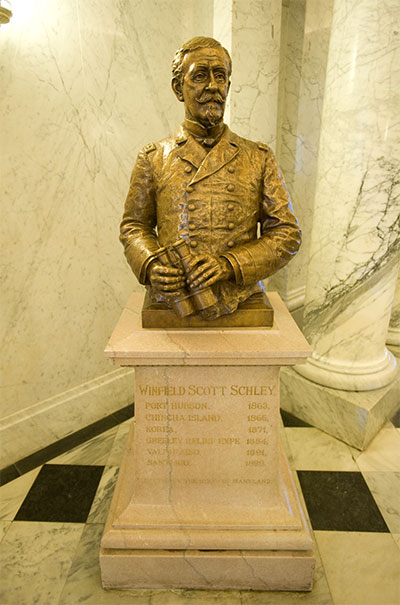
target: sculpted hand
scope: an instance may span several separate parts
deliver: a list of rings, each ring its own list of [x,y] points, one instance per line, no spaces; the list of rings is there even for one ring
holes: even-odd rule
[[[224,258],[216,257],[205,254],[194,256],[189,263],[189,273],[187,277],[187,282],[190,287],[199,287],[204,288],[210,286],[218,281],[227,280],[233,277],[234,273],[232,268],[228,261]]]
[[[171,293],[186,286],[183,270],[177,268],[172,266],[166,266],[154,260],[150,265],[148,272],[148,276],[152,287],[167,293]]]

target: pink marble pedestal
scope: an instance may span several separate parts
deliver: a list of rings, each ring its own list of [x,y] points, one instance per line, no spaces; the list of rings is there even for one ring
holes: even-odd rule
[[[115,364],[136,367],[135,417],[101,544],[100,559],[103,587],[120,589],[141,588],[247,589],[262,590],[311,590],[315,562],[312,539],[279,436],[279,367],[302,363],[310,353],[310,348],[277,294],[271,293],[269,298],[274,308],[275,322],[272,328],[194,329],[143,329],[139,323],[143,296],[132,295],[105,351]]]

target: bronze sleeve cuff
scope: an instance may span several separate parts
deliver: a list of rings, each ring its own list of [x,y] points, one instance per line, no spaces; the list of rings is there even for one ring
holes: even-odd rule
[[[228,252],[225,253],[220,255],[221,258],[223,258],[228,261],[229,265],[231,266],[234,273],[235,281],[238,285],[242,283],[242,279],[239,265],[233,255],[232,255]]]
[[[277,261],[276,256],[271,248],[263,238],[253,242],[239,246],[235,249],[222,255],[230,262],[234,270],[237,284],[247,286],[257,282],[265,278],[276,270]]]

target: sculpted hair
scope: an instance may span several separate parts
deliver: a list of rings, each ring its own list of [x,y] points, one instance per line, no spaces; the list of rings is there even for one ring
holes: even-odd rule
[[[187,42],[179,49],[175,53],[172,63],[172,80],[176,79],[180,80],[182,77],[182,67],[183,61],[186,55],[196,50],[204,48],[219,48],[224,51],[228,60],[229,70],[229,77],[232,70],[232,60],[227,50],[216,40],[210,37],[195,37]]]

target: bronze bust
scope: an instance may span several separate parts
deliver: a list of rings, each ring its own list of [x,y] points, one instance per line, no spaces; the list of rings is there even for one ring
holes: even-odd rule
[[[262,280],[284,266],[298,251],[301,241],[301,231],[292,210],[289,194],[273,153],[267,145],[247,140],[233,133],[223,122],[225,104],[230,85],[231,59],[228,52],[214,38],[198,37],[189,41],[176,52],[172,65],[172,88],[179,101],[185,104],[185,120],[173,136],[145,146],[140,152],[133,170],[121,228],[121,238],[127,260],[140,283],[148,287],[150,302],[172,309],[177,316],[196,316],[212,324],[217,318],[234,313],[241,304],[263,291]]]

